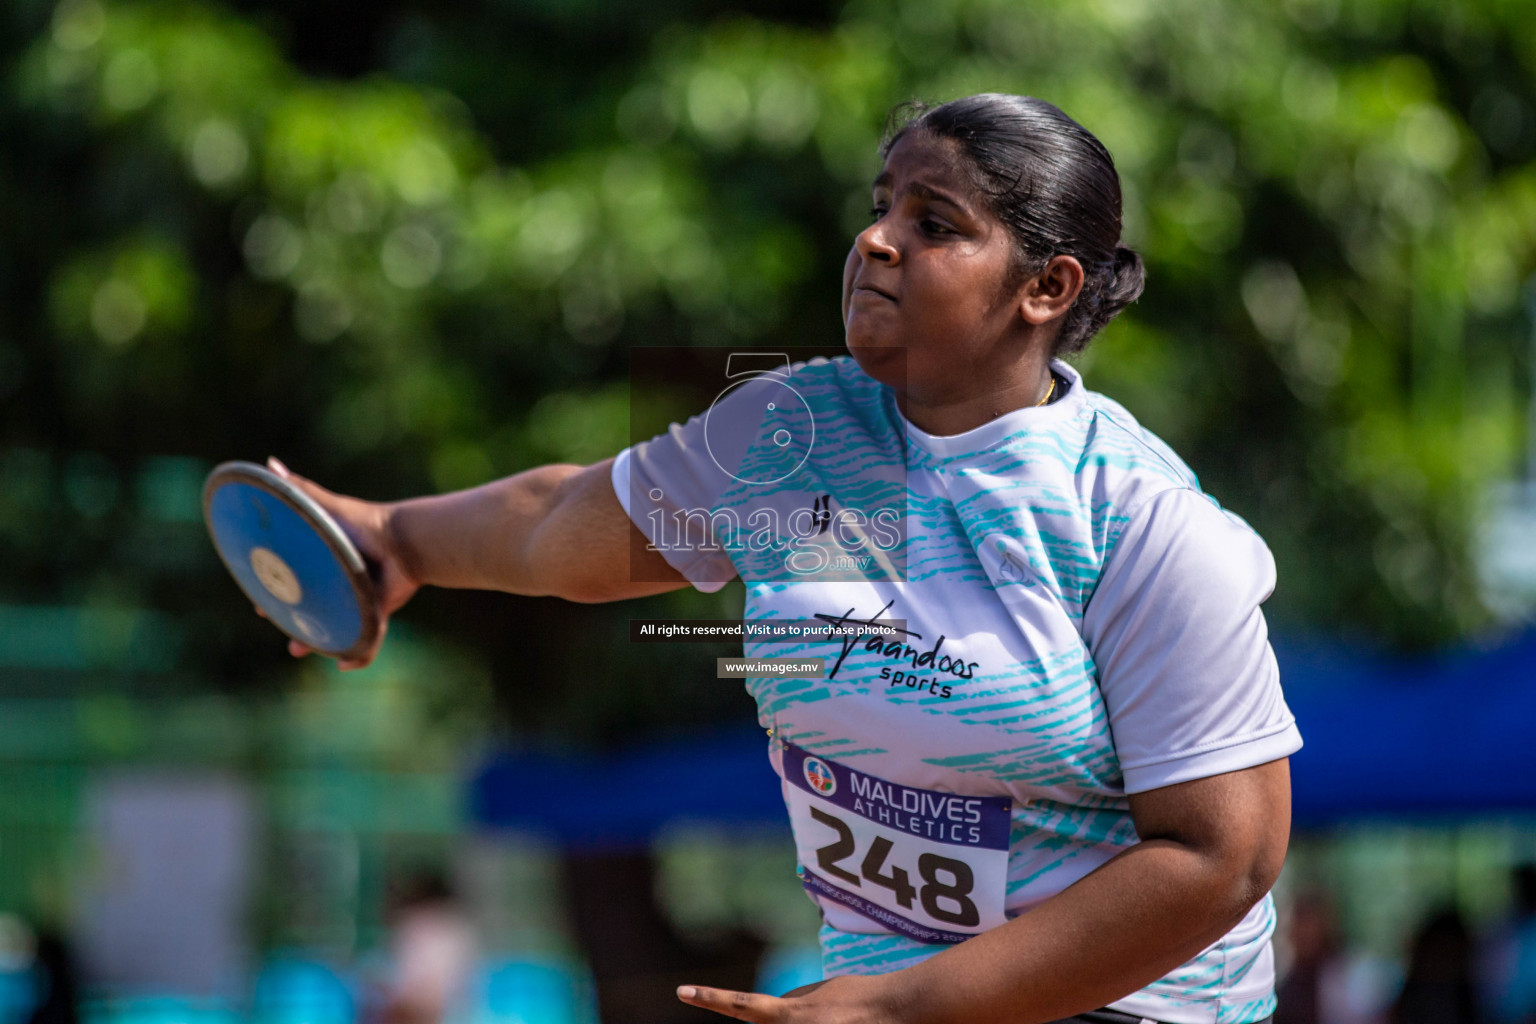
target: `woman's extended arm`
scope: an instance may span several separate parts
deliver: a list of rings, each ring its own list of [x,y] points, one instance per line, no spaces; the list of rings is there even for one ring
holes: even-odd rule
[[[1131,796],[1132,817],[1142,841],[1026,914],[910,968],[879,977],[839,977],[784,998],[700,988],[678,992],[684,1001],[744,1020],[763,1022],[954,1024],[1041,1024],[1098,1008],[1122,998],[1180,966],[1229,931],[1271,887],[1281,868],[1289,838],[1290,800],[1288,761],[1283,760]]]
[[[381,609],[386,620],[423,585],[496,590],[525,595],[554,596],[587,603],[645,596],[687,586],[687,581],[647,544],[620,504],[611,484],[612,458],[591,466],[547,465],[468,490],[390,503],[377,503],[335,494],[271,461],[269,466],[302,488],[338,520],[362,553],[377,566]],[[378,644],[362,658],[341,663],[343,668],[359,668],[373,661]],[[296,655],[309,652],[295,641],[289,647]]]
[[[684,587],[688,582],[643,542],[634,553],[646,561],[631,572],[632,536],[640,534],[619,503],[611,485],[612,458],[591,466],[545,465],[468,490],[398,502],[387,506],[394,542],[410,573],[420,584],[456,588],[496,590],[530,596],[552,596],[589,604],[643,596]],[[633,582],[634,576],[665,582]]]

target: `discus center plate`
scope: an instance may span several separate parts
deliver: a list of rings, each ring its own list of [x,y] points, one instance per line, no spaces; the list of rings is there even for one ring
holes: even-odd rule
[[[302,588],[291,568],[278,556],[267,548],[255,547],[250,552],[250,565],[258,580],[272,596],[289,605],[298,605],[302,599]]]

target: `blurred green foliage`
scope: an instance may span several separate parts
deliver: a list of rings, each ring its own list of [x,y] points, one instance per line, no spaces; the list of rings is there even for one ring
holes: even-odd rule
[[[547,460],[597,461],[627,443],[626,348],[641,344],[839,344],[838,272],[851,235],[864,223],[885,113],[897,101],[1007,90],[1047,97],[1095,131],[1115,155],[1126,189],[1126,237],[1148,260],[1148,292],[1082,358],[1091,385],[1120,400],[1189,459],[1209,489],[1261,530],[1281,565],[1270,617],[1284,628],[1327,628],[1405,646],[1445,642],[1485,625],[1468,550],[1483,487],[1519,464],[1529,374],[1524,283],[1536,263],[1536,18],[1513,0],[1336,0],[1017,3],[1010,0],[918,0],[801,5],[787,15],[728,13],[706,3],[632,5],[491,0],[433,11],[401,2],[373,4],[328,45],[300,4],[33,0],[9,5],[0,129],[10,156],[0,169],[0,597],[23,603],[151,610],[175,618],[180,673],[245,687],[285,673],[278,644],[225,579],[194,520],[196,477],[216,460],[276,454],[327,485],[378,499],[467,486]],[[731,590],[609,610],[464,594],[424,596],[408,614],[421,630],[488,668],[516,724],[591,736],[748,711],[740,696],[668,655],[623,643],[623,619],[656,613],[731,615]]]

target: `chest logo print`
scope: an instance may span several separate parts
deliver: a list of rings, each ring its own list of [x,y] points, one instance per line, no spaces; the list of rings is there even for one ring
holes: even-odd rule
[[[999,557],[998,578],[1004,583],[1023,583],[1025,587],[1033,587],[1035,583],[1032,571],[1020,556],[1016,554],[1001,540],[996,540],[995,545]]]
[[[893,670],[889,665],[882,667],[881,678],[890,680],[890,687],[904,685],[909,689],[921,689],[946,699],[952,697],[952,687],[944,680],[971,680],[980,663],[941,653],[946,637],[942,634],[927,650],[921,649],[924,634],[904,629],[895,629],[904,639],[893,639],[888,628],[883,635],[859,631],[847,632],[849,626],[868,626],[885,625],[880,620],[895,604],[894,598],[868,619],[857,618],[852,608],[840,615],[816,613],[814,618],[830,623],[846,632],[840,638],[841,652],[825,677],[833,680],[847,658],[858,648],[898,663],[905,663],[910,669]]]

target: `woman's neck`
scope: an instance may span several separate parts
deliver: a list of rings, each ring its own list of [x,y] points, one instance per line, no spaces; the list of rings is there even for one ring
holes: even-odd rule
[[[898,407],[907,420],[923,432],[937,436],[947,436],[965,433],[1010,412],[1038,405],[1049,394],[1052,378],[1048,364],[1042,364],[1035,371],[1019,375],[1024,379],[998,381],[996,386],[971,394],[933,395],[922,389],[911,387],[895,392]]]

